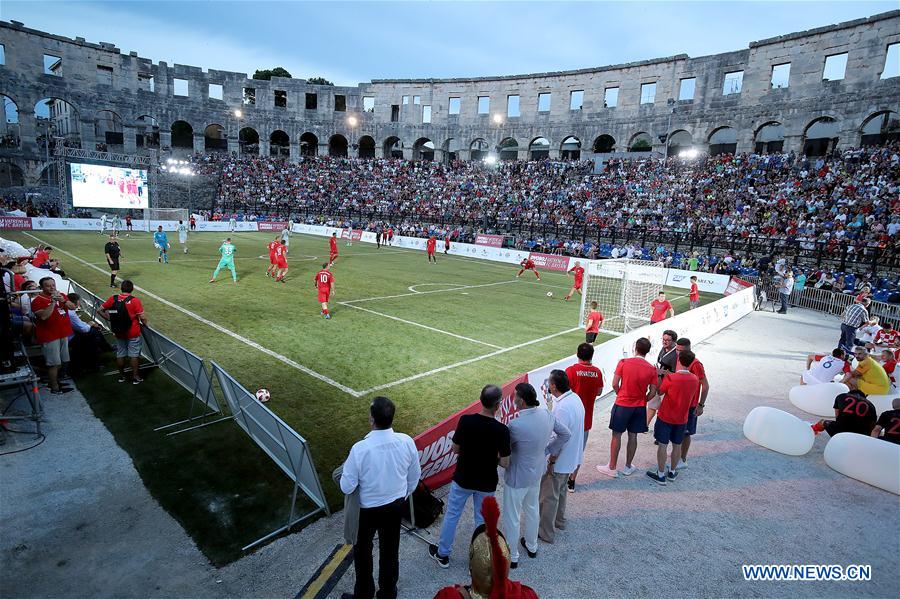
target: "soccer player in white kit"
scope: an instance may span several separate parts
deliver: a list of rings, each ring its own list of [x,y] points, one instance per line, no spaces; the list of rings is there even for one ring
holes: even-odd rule
[[[114,215],[112,222],[112,230],[115,234],[121,227],[121,221],[119,216],[118,215]]]
[[[353,226],[348,224],[347,229],[347,241],[346,246],[352,246],[352,235],[353,231],[352,227]]]
[[[178,234],[179,242],[183,247],[183,251],[186,255],[188,253],[187,240],[188,232],[188,228],[181,219],[179,222],[177,230]]]
[[[102,236],[104,233],[106,229],[107,225],[107,215],[103,214],[100,219],[100,235]]]
[[[292,232],[291,228],[284,228],[281,233],[281,239],[284,243],[285,249],[285,253],[288,254],[289,252],[290,239]]]
[[[230,232],[235,232],[236,228],[236,219],[232,216],[229,221],[229,228]]]

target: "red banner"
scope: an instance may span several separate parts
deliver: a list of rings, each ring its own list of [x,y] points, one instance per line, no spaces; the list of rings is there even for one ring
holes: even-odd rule
[[[32,230],[32,222],[30,217],[4,216],[0,216],[0,230]]]
[[[727,296],[752,286],[752,284],[744,280],[737,277],[731,277],[731,278],[724,292],[724,295]]]
[[[481,245],[499,248],[501,248],[503,244],[504,236],[500,235],[481,234],[477,234],[474,243],[477,245]]]
[[[351,233],[348,233],[347,229],[341,229],[340,238],[343,239],[347,239],[352,234],[351,241],[360,241],[363,231],[356,229],[351,230]]]
[[[274,231],[279,232],[288,227],[288,221],[260,221],[257,223],[258,227],[258,231]]]
[[[453,435],[461,416],[480,412],[481,403],[477,401],[414,438],[419,454],[422,481],[432,490],[447,484],[452,480],[458,456],[451,451]],[[503,398],[497,417],[502,423],[506,424],[517,416],[518,412],[513,403],[515,386],[522,382],[527,382],[527,373],[502,386]]]
[[[548,270],[560,271],[565,272],[569,270],[569,262],[570,258],[566,256],[562,256],[538,253],[530,253],[529,258],[534,261],[536,267]]]

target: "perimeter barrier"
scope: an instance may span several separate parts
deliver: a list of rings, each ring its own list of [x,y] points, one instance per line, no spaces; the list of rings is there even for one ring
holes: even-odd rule
[[[844,310],[855,301],[856,293],[846,293],[813,287],[805,287],[801,289],[793,289],[788,303],[793,306],[810,309],[832,315],[841,316]],[[868,310],[871,316],[878,316],[881,321],[888,320],[900,327],[900,305],[872,300]],[[765,290],[768,298],[780,301],[778,295],[778,285],[771,279],[760,281],[759,277],[743,277],[749,281]]]

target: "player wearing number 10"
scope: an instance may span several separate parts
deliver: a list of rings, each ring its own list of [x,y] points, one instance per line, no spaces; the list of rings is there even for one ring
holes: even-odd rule
[[[234,283],[238,283],[234,261],[234,254],[236,250],[235,246],[231,242],[231,238],[227,238],[224,243],[220,246],[219,250],[221,257],[212,277],[209,282],[211,283],[215,282],[217,276],[222,268],[227,268],[230,270]]]
[[[318,293],[318,300],[322,308],[321,313],[326,320],[331,318],[328,306],[330,295],[334,288],[334,276],[329,270],[329,263],[322,263],[322,270],[315,274],[314,283]]]

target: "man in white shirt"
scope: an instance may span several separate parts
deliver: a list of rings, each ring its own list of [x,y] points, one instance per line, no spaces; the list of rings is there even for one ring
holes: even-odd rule
[[[845,370],[845,353],[842,349],[838,348],[832,351],[831,356],[824,356],[813,354],[809,355],[807,359],[807,369],[801,374],[801,384],[808,385],[833,382],[835,375],[844,374],[850,370]]]
[[[378,598],[393,599],[397,598],[397,582],[399,574],[399,543],[402,508],[404,501],[417,486],[421,473],[417,449],[412,439],[406,434],[394,432],[391,428],[396,408],[387,397],[374,398],[370,407],[370,423],[372,430],[364,439],[354,444],[344,465],[340,483],[341,490],[346,494],[352,494],[358,487],[360,502],[359,526],[354,551],[354,563],[356,579],[353,595],[345,593],[342,598],[372,599],[375,595],[372,553],[374,537],[377,531],[379,539],[379,573]]]
[[[548,543],[553,543],[556,529],[564,530],[566,525],[565,512],[567,492],[566,487],[569,477],[582,462],[584,446],[582,435],[571,434],[568,440],[555,433],[547,447],[548,459],[548,467],[541,480],[540,499],[540,522],[538,538]],[[570,431],[583,431],[585,412],[583,403],[577,395],[571,391],[569,380],[564,370],[552,370],[548,382],[551,396],[551,410],[556,420]]]

